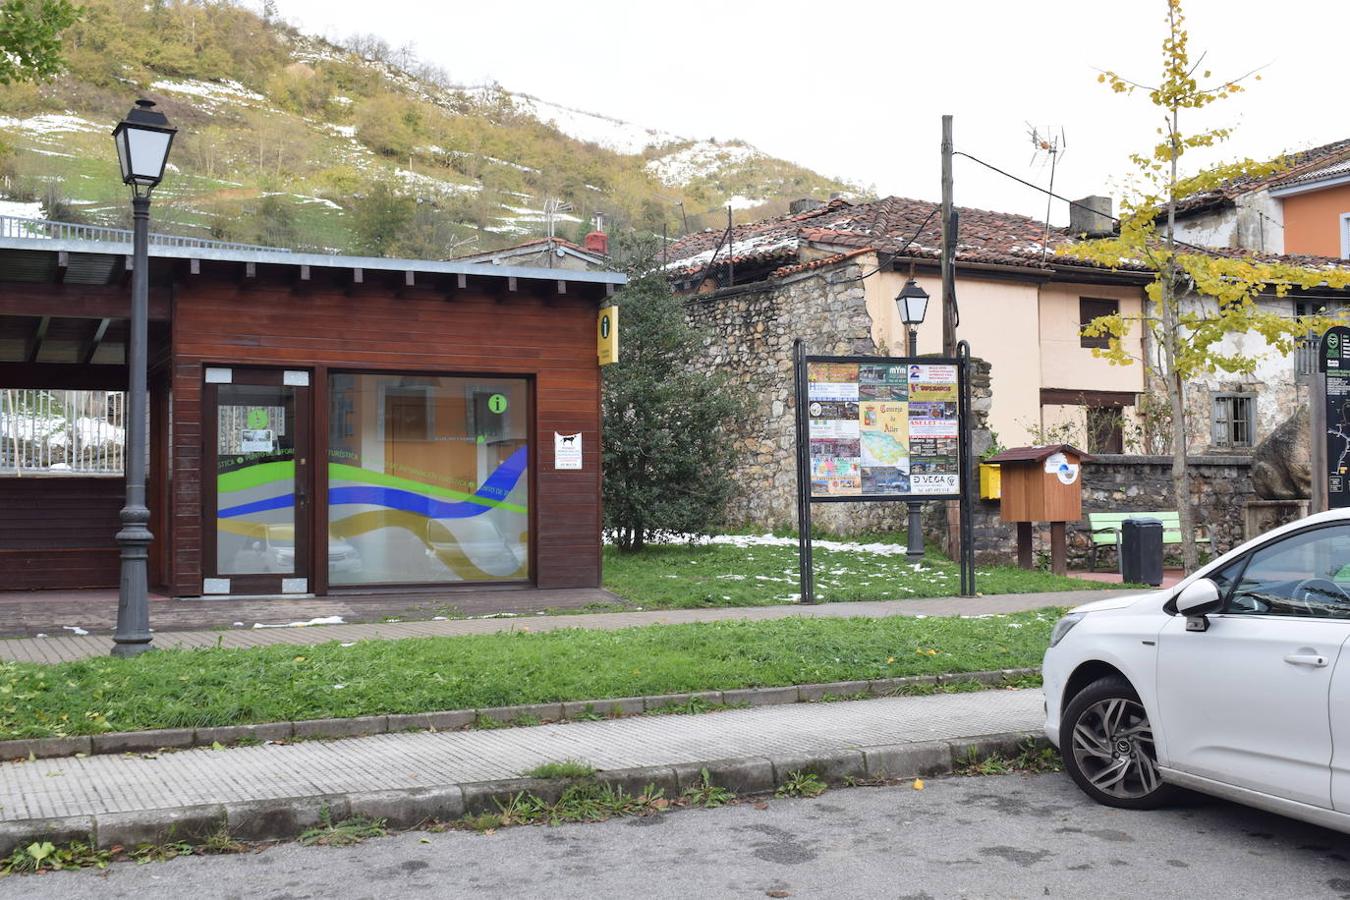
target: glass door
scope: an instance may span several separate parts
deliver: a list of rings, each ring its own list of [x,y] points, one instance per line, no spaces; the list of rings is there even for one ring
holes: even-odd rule
[[[301,594],[310,592],[311,453],[309,382],[308,372],[207,367],[204,395],[204,426],[207,435],[203,482],[205,532],[203,594]]]

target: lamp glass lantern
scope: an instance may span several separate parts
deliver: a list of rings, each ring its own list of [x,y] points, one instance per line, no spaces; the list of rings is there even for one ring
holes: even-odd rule
[[[136,101],[136,105],[116,127],[113,133],[124,183],[135,188],[153,189],[163,178],[171,145],[176,132],[164,114],[155,109],[154,101],[143,99]]]
[[[930,295],[911,278],[906,283],[895,300],[902,322],[912,328],[923,323]]]

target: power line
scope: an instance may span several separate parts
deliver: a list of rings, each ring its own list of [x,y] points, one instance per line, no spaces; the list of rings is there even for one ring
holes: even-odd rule
[[[1071,200],[1056,193],[1012,174],[1000,168],[964,152],[960,151],[954,151],[954,155],[964,157],[997,173],[1028,187],[1046,194],[1052,198],[1061,200],[1067,203],[1072,207],[1088,210],[1096,214],[1109,219],[1118,224],[1122,220],[1115,216],[1101,212],[1080,202]]]
[[[1053,198],[1066,202],[1072,207],[1088,210],[1095,215],[1109,219],[1119,225],[1122,220],[1118,217],[1111,214],[1102,212],[1078,201],[1073,201],[1056,193],[1012,174],[1000,168],[962,151],[954,151],[954,155],[962,156],[997,173],[1028,187],[1046,194]],[[1215,248],[1210,248],[1192,244],[1173,237],[1173,242],[1177,245],[1209,256]]]

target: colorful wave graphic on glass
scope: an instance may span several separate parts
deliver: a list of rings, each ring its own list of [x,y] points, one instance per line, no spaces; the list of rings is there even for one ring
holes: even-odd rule
[[[475,564],[453,525],[495,512],[509,520],[492,529],[495,541],[505,547],[524,542],[528,510],[524,504],[507,502],[527,469],[528,448],[521,446],[496,468],[472,494],[356,466],[329,463],[330,541],[349,541],[389,527],[413,533],[429,554],[450,570],[445,580],[500,580],[526,577],[523,551],[507,557],[515,571],[505,572],[499,564],[488,571]],[[260,463],[218,476],[218,529],[245,533],[261,513],[294,507],[294,461]],[[347,505],[367,508],[338,519],[336,509]],[[398,580],[414,581],[429,580],[414,572]],[[337,556],[330,542],[330,569]],[[230,494],[242,501],[230,504]],[[469,527],[471,535],[484,530]]]

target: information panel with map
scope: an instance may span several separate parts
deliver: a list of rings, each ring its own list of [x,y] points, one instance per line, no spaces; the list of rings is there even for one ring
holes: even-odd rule
[[[1319,370],[1325,373],[1326,474],[1327,509],[1350,507],[1350,328],[1343,326],[1332,326],[1323,336],[1320,343]]]
[[[910,360],[843,361],[806,358],[807,429],[812,499],[957,499],[960,493],[959,437],[960,433],[958,365]]]

